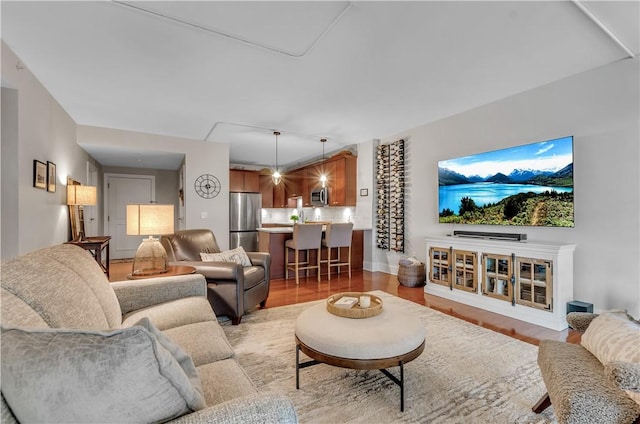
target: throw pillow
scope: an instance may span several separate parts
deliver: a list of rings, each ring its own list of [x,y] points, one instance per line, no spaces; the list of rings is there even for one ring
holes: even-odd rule
[[[582,346],[594,355],[605,367],[612,362],[621,362],[640,363],[640,349],[638,348],[640,341],[640,326],[627,315],[626,311],[614,311],[601,314],[594,319],[589,325],[582,337],[581,342]],[[640,404],[640,393],[629,390],[626,390],[627,394],[635,401]]]
[[[184,352],[177,352],[174,347],[166,348],[167,340],[159,341],[149,321],[141,325],[107,332],[67,329],[2,329],[1,364],[3,394],[13,413],[20,422],[163,422],[207,406],[198,383],[193,385],[192,367],[184,357]],[[178,359],[172,355],[171,350],[178,353]]]
[[[200,253],[201,260],[207,262],[234,262],[239,264],[243,266],[253,266],[246,252],[242,246],[238,246],[240,247],[230,250],[217,253],[206,253],[204,252]]]

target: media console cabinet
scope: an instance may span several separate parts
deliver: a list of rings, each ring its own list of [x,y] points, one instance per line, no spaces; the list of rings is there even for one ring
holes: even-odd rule
[[[426,238],[427,256],[427,282],[424,292],[558,331],[567,329],[566,314],[566,304],[573,299],[573,256],[576,244],[531,241],[524,242],[444,236],[430,236]]]

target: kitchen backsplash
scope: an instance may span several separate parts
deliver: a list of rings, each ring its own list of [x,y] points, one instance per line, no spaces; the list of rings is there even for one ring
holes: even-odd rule
[[[355,228],[372,228],[371,218],[372,214],[370,210],[370,203],[365,205],[353,207],[308,207],[302,208],[304,215],[305,221],[353,222]],[[299,209],[291,208],[262,208],[262,224],[273,223],[291,223],[290,215],[298,214]]]

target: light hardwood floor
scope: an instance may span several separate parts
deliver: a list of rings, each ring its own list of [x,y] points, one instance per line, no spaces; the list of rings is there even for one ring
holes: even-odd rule
[[[316,300],[325,299],[331,294],[348,291],[361,291],[380,290],[388,293],[481,326],[538,346],[540,340],[549,339],[578,343],[580,342],[580,333],[573,330],[556,331],[524,322],[428,294],[424,293],[424,287],[409,288],[399,284],[396,276],[380,272],[354,271],[350,280],[344,271],[340,276],[334,275],[330,281],[323,277],[319,284],[314,277],[308,278],[301,277],[299,286],[295,284],[295,279],[284,280],[280,279],[272,281],[266,308],[270,308]],[[127,274],[131,272],[131,263],[110,263],[110,282],[125,280]]]

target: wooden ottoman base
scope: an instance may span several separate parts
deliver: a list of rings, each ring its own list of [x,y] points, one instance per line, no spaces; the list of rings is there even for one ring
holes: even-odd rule
[[[392,381],[400,387],[400,410],[404,412],[404,369],[403,365],[417,358],[424,350],[425,342],[413,350],[405,354],[388,358],[374,359],[352,359],[333,356],[319,352],[307,346],[296,337],[296,389],[300,388],[299,379],[299,369],[306,368],[321,363],[344,368],[364,370],[377,369],[379,370]],[[400,374],[399,378],[390,373],[387,369],[396,366],[400,367]],[[300,363],[299,352],[301,351],[313,360]]]

